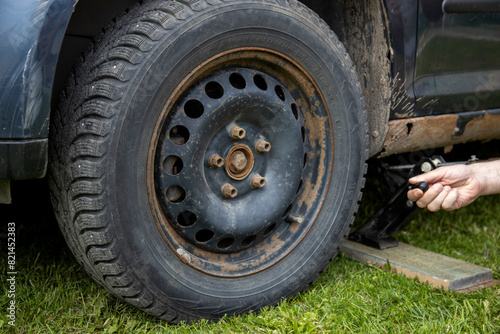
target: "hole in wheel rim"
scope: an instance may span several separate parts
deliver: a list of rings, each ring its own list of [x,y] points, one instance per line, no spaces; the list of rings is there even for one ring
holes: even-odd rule
[[[278,85],[275,87],[275,91],[278,97],[283,101],[287,100],[286,99],[286,96],[282,87]]]
[[[276,223],[274,223],[267,228],[266,229],[263,234],[264,237],[266,237],[275,229],[276,225]]]
[[[196,100],[190,100],[185,103],[184,107],[184,111],[187,116],[194,119],[198,118],[202,116],[204,111],[204,107],[202,103],[200,101]]]
[[[233,87],[238,89],[242,89],[246,88],[246,81],[244,77],[241,74],[237,73],[232,73],[229,78],[230,83]]]
[[[257,236],[255,235],[251,235],[253,236],[250,236],[246,238],[241,242],[241,246],[244,247],[246,247],[253,243],[256,240]]]
[[[188,142],[190,135],[189,130],[185,127],[181,125],[177,125],[172,128],[169,133],[169,138],[174,144],[178,145],[182,145]]]
[[[201,243],[206,242],[207,242],[214,237],[214,232],[208,229],[205,229],[198,231],[195,236],[195,240]]]
[[[291,106],[292,112],[296,120],[300,119],[299,118],[299,115],[297,105],[293,103]]]
[[[197,216],[193,213],[189,211],[184,211],[179,214],[177,218],[177,222],[180,223],[178,224],[184,227],[188,227],[193,225],[195,224],[197,220]]]
[[[208,96],[213,99],[217,99],[221,98],[224,94],[224,89],[220,83],[214,81],[210,81],[205,87],[205,91],[207,95]]]
[[[297,186],[296,194],[298,194],[301,189],[303,184],[303,180],[301,179],[298,188]]]
[[[173,155],[170,155],[163,160],[162,166],[165,172],[170,175],[177,175],[182,171],[183,167],[183,162],[181,158],[177,156]]]
[[[178,203],[182,202],[185,198],[186,197],[186,193],[184,189],[180,186],[176,185],[171,185],[173,186],[168,187],[166,191],[165,195],[168,201],[172,203]]]
[[[230,247],[235,241],[235,239],[233,238],[225,238],[218,242],[217,247],[217,248],[222,249],[226,249]]]
[[[265,91],[269,88],[268,87],[267,83],[263,76],[259,75],[255,75],[253,78],[254,84],[260,89],[264,91]]]
[[[293,206],[293,203],[289,205],[285,211],[282,216],[282,218],[286,218],[290,212]]]

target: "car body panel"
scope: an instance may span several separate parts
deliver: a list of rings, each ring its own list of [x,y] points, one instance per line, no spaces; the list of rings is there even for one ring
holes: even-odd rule
[[[385,0],[390,32],[392,53],[391,57],[392,61],[392,90],[390,119],[404,118],[411,116],[415,103],[415,99],[412,79],[414,75],[416,52],[416,30],[417,24],[418,2],[411,0]]]
[[[0,139],[12,139],[47,138],[49,121],[50,101],[58,56],[65,31],[75,4],[77,0],[16,0],[16,1],[2,1],[0,12],[0,39],[2,43],[0,51]]]
[[[455,12],[445,13],[442,9],[442,1],[428,0],[420,0],[419,4],[418,37],[417,54],[415,68],[414,90],[416,99],[414,116],[424,116],[440,114],[451,114],[500,108],[500,13],[490,13],[496,8],[500,9],[500,1],[447,1],[448,5]],[[468,10],[474,13],[468,13],[464,10]]]

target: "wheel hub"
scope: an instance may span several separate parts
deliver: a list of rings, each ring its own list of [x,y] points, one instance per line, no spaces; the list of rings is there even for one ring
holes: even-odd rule
[[[237,144],[231,148],[226,159],[227,162],[226,167],[226,171],[231,178],[235,180],[242,180],[246,178],[251,172],[253,168],[254,164],[254,158],[253,154],[251,150],[248,146]]]
[[[214,252],[236,252],[255,245],[264,239],[284,222],[283,213],[287,211],[300,183],[305,152],[302,120],[297,115],[297,104],[291,94],[276,79],[255,70],[236,68],[221,71],[206,78],[187,90],[169,115],[161,133],[156,158],[156,190],[164,213],[175,230],[193,245]]]

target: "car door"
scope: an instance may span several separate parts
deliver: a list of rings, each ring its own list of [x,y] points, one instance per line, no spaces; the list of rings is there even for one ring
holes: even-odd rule
[[[414,77],[414,91],[416,99],[416,116],[469,112],[483,110],[488,110],[492,112],[500,107],[500,0],[420,0],[418,14],[417,47]]]

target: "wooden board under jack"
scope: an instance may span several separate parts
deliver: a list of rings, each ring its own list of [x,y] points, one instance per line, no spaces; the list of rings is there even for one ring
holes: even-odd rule
[[[350,258],[359,261],[379,266],[384,266],[389,262],[391,269],[399,273],[411,278],[417,277],[421,282],[427,282],[433,286],[447,290],[452,290],[460,292],[470,292],[475,290],[497,285],[500,282],[492,279],[492,270],[463,261],[402,243],[397,247],[384,250],[375,249],[362,244],[346,240],[340,249],[344,253]]]

